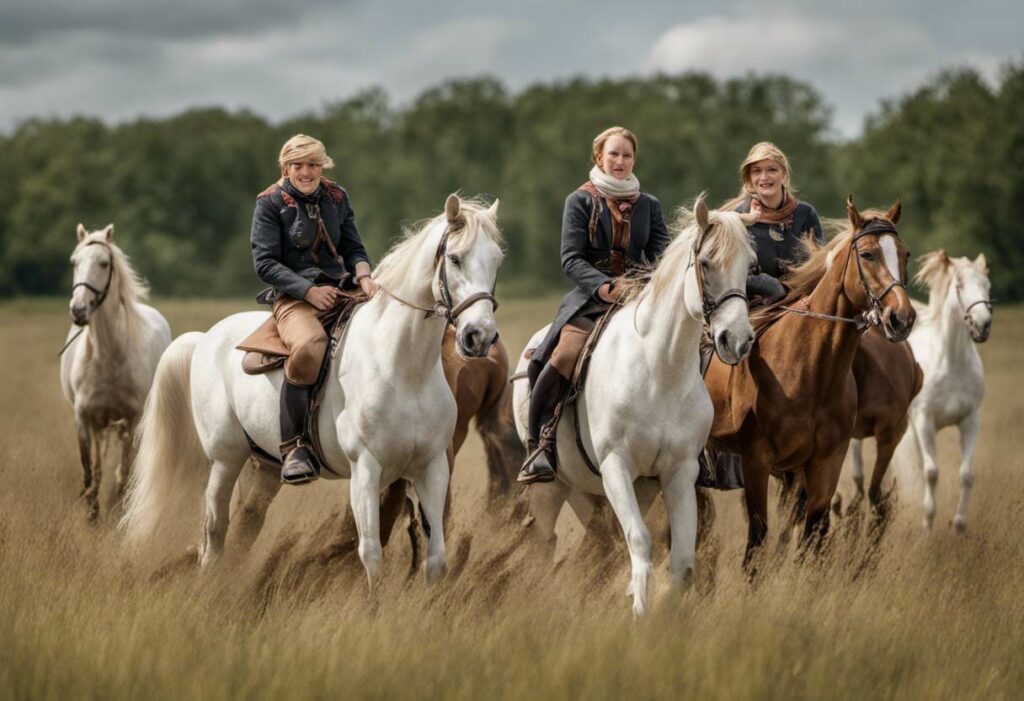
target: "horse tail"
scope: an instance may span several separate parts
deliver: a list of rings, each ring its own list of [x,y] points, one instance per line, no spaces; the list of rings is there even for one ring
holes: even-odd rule
[[[503,378],[503,388],[496,401],[482,409],[477,415],[477,430],[483,442],[486,455],[489,478],[488,502],[492,502],[510,495],[515,478],[526,455],[524,447],[518,435],[514,419],[512,384]]]
[[[160,531],[162,536],[168,529],[174,530],[186,523],[196,523],[197,520],[186,521],[179,516],[199,508],[210,462],[203,450],[193,419],[190,383],[192,355],[203,333],[193,332],[180,336],[169,345],[159,361],[150,393],[147,399],[136,437],[137,454],[131,474],[126,500],[125,512],[120,524],[131,542],[149,541]]]
[[[897,488],[903,496],[909,496],[914,492],[919,491],[922,486],[921,473],[923,466],[923,460],[920,450],[916,430],[908,415],[906,429],[894,452],[890,463]]]

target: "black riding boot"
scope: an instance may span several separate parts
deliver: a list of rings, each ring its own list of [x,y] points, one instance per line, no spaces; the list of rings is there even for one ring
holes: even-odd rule
[[[548,482],[555,480],[555,449],[553,438],[549,445],[541,445],[540,438],[541,430],[552,420],[556,406],[563,397],[568,387],[569,381],[550,364],[546,364],[537,379],[532,390],[529,409],[528,432],[528,455],[516,480],[521,483]]]
[[[304,484],[319,478],[319,467],[304,435],[310,396],[313,388],[309,386],[295,385],[285,380],[282,389],[280,407],[280,421],[282,441],[280,448],[282,456],[281,481],[290,484]]]

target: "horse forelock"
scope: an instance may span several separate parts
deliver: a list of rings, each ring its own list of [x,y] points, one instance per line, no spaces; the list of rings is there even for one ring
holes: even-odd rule
[[[88,234],[75,248],[72,255],[76,254],[90,245],[101,244],[110,251],[113,274],[109,296],[116,296],[123,305],[132,305],[138,302],[144,301],[148,298],[149,290],[148,284],[131,266],[129,258],[117,244],[107,240],[102,230]]]

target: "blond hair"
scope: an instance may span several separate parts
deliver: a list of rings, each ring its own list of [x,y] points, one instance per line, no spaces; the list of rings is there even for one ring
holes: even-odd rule
[[[604,146],[607,140],[613,136],[620,136],[630,141],[633,147],[635,156],[638,147],[637,138],[633,132],[621,126],[614,126],[604,130],[593,140],[592,147],[592,160],[596,165],[598,162],[598,157],[603,151]]]
[[[771,142],[763,141],[752,146],[739,169],[741,187],[738,195],[721,206],[722,210],[734,210],[740,205],[756,194],[750,179],[750,170],[754,164],[764,160],[773,160],[782,167],[784,190],[790,194],[795,194],[796,190],[791,184],[791,171],[788,159],[781,149]]]
[[[282,175],[286,174],[287,166],[292,163],[307,162],[321,166],[325,169],[333,168],[335,162],[327,155],[325,145],[316,138],[303,134],[296,134],[287,140],[281,149],[278,161],[282,171]]]

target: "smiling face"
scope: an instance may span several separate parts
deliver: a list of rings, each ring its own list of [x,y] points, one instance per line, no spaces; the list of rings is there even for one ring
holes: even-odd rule
[[[323,166],[320,164],[316,164],[308,162],[291,162],[286,165],[285,170],[285,176],[296,189],[303,194],[308,195],[316,191],[320,184]]]
[[[782,202],[784,189],[788,184],[788,174],[782,164],[773,159],[763,159],[750,165],[747,171],[747,186],[750,192],[755,193],[764,204],[770,207],[778,207]]]
[[[611,135],[605,142],[601,151],[597,157],[597,164],[606,174],[621,180],[627,178],[632,174],[635,161],[635,151],[630,140],[620,135]]]

